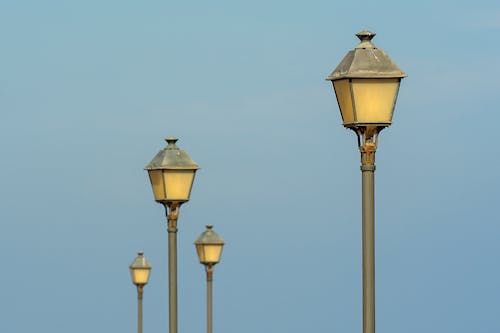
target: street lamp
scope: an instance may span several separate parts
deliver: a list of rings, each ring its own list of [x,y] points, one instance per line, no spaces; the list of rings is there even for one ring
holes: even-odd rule
[[[148,283],[150,272],[152,267],[151,266],[143,255],[143,251],[139,251],[138,255],[130,265],[129,267],[133,283],[137,286],[138,298],[138,333],[142,333],[142,308],[143,290],[144,286]]]
[[[168,262],[169,284],[169,333],[177,333],[177,222],[181,205],[189,200],[190,194],[196,171],[199,167],[187,154],[176,146],[177,138],[169,136],[166,140],[168,144],[165,148],[161,150],[145,168],[148,172],[150,179],[155,200],[159,203],[163,204],[166,210],[168,231]]]
[[[207,333],[212,333],[212,285],[214,265],[219,262],[224,242],[222,238],[217,233],[212,230],[213,225],[206,225],[206,229],[195,242],[197,253],[201,264],[205,265],[207,286]]]
[[[363,275],[363,333],[375,333],[375,276],[374,233],[374,185],[375,155],[380,131],[391,124],[394,109],[401,79],[406,76],[383,50],[377,48],[371,41],[375,34],[369,31],[362,31],[355,35],[360,39],[361,43],[348,53],[327,79],[332,81],[344,126],[356,132],[361,158],[362,184],[362,251],[363,261],[362,265]]]

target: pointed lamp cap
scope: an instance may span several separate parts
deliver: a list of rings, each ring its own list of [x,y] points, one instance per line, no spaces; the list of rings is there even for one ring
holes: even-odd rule
[[[159,152],[157,154],[145,168],[147,170],[175,169],[186,170],[196,170],[200,168],[191,158],[186,152],[180,149],[175,143],[179,140],[176,138],[171,136],[166,138],[167,146]]]
[[[349,51],[345,57],[335,69],[326,79],[332,81],[348,78],[403,78],[407,76],[391,59],[385,52],[374,45],[372,41],[376,34],[367,30],[363,30],[355,35],[360,39],[360,43],[356,46],[354,50]]]
[[[213,225],[209,224],[207,226],[206,224],[206,229],[198,238],[195,242],[194,244],[197,245],[224,245],[225,243],[223,239],[214,231],[213,230]]]

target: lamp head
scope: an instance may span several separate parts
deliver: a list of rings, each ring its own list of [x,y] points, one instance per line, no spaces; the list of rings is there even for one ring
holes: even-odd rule
[[[372,43],[375,33],[364,30],[355,35],[361,40],[354,50],[349,51],[342,61],[326,79],[332,81],[343,121],[345,127],[354,129],[362,127],[385,127],[391,124],[394,109],[401,79],[406,76],[384,51],[378,48]]]
[[[133,283],[138,286],[145,286],[148,282],[150,273],[152,266],[149,264],[144,256],[142,251],[138,251],[138,255],[130,265],[129,267]]]
[[[187,153],[177,147],[176,143],[178,139],[174,137],[168,137],[166,140],[168,145],[157,154],[145,168],[148,172],[150,179],[155,199],[157,202],[165,204],[176,203],[181,204],[189,200],[195,173],[200,167],[191,159]]]
[[[206,225],[206,229],[199,237],[194,243],[197,251],[200,263],[206,265],[213,265],[217,264],[220,260],[222,249],[224,245],[224,241],[216,232],[212,230],[213,226],[211,225]]]

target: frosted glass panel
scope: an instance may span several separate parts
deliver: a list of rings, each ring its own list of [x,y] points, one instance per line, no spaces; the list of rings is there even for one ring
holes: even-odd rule
[[[131,269],[130,272],[131,270],[132,279],[135,284],[146,284],[148,281],[149,276],[150,272],[150,269]]]
[[[205,250],[205,258],[206,262],[211,263],[216,263],[219,261],[222,249],[222,245],[221,244],[218,244],[214,245],[206,245],[204,246]]]
[[[333,81],[334,88],[337,99],[341,113],[342,118],[344,123],[350,123],[354,122],[354,115],[352,101],[351,91],[350,84],[348,79],[342,79],[344,80]]]
[[[354,105],[357,119],[356,120],[357,123],[377,123],[390,124],[392,120],[392,116],[396,98],[398,91],[400,79],[396,78],[397,79],[352,79],[352,90],[354,97]]]
[[[196,244],[196,247],[198,254],[200,262],[204,264],[214,264],[219,262],[222,250],[223,245],[221,244]]]
[[[164,183],[166,191],[166,196],[167,200],[175,201],[176,200],[185,201],[189,200],[190,193],[193,181],[195,174],[195,170],[164,170]]]
[[[163,179],[162,178],[162,170],[148,170],[149,174],[155,199],[156,200],[163,200],[166,196]]]
[[[199,259],[202,264],[204,260],[204,254],[203,245],[201,244],[195,244],[198,256]]]

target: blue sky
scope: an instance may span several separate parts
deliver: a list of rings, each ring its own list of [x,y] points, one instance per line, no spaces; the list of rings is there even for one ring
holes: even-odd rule
[[[494,332],[499,330],[500,287],[498,206],[500,181],[496,171],[500,158],[494,139],[499,121],[497,79],[500,74],[500,5],[495,1],[354,1],[247,1],[4,1],[0,5],[0,64],[0,147],[2,170],[0,174],[0,249],[2,253],[0,320],[3,332],[136,332],[136,295],[127,267],[141,248],[153,266],[150,283],[144,291],[144,332],[167,332],[167,236],[162,207],[154,202],[144,167],[164,144],[164,136],[179,136],[178,144],[202,167],[195,181],[191,201],[182,208],[179,225],[179,332],[202,332],[205,328],[205,291],[203,268],[197,261],[193,243],[208,222],[227,242],[222,261],[216,268],[214,284],[214,332],[361,332],[361,237],[359,156],[354,135],[343,128],[331,84],[324,79],[358,42],[354,34],[366,28],[378,33],[374,40],[409,76],[402,83],[392,126],[381,134],[377,156],[376,189],[376,256],[377,330],[381,332]]]

